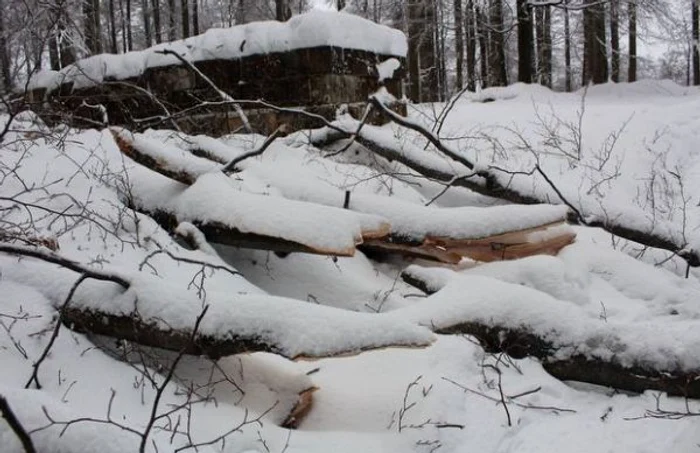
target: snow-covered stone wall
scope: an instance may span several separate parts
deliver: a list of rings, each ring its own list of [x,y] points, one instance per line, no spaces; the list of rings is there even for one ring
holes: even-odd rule
[[[105,122],[127,126],[144,125],[144,119],[150,118],[150,127],[168,126],[172,123],[162,118],[177,115],[180,126],[196,132],[223,133],[238,128],[237,115],[228,115],[232,108],[206,78],[234,100],[263,100],[284,107],[306,107],[328,118],[332,117],[340,104],[348,104],[359,110],[369,95],[382,84],[398,98],[401,94],[401,82],[407,46],[405,37],[400,31],[345,13],[315,11],[294,17],[287,22],[259,22],[223,29],[212,29],[198,36],[120,55],[104,54],[81,60],[59,71],[49,71],[38,74],[29,82],[27,100],[44,115],[79,126]],[[265,130],[293,119],[250,104],[243,108],[251,109],[261,128]],[[164,51],[177,52],[180,58]]]

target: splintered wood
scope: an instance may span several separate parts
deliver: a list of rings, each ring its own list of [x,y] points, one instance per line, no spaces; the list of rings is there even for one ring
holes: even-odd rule
[[[576,235],[565,221],[561,221],[530,228],[487,237],[472,239],[454,239],[447,237],[427,237],[421,244],[405,244],[383,240],[374,240],[365,242],[361,247],[370,251],[399,254],[411,258],[417,258],[449,264],[458,264],[464,257],[476,261],[487,262],[516,259],[536,255],[555,255],[564,247],[574,242]]]

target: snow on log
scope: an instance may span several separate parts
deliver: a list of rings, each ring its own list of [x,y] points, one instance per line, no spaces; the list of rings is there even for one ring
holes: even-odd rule
[[[181,222],[190,222],[203,232],[209,241],[228,245],[288,252],[301,252],[327,255],[354,256],[356,245],[362,243],[364,237],[371,238],[381,237],[389,233],[390,226],[382,217],[360,214],[338,208],[333,208],[276,197],[244,192],[235,187],[235,183],[222,173],[216,172],[201,175],[190,187],[164,178],[156,173],[137,167],[131,170],[132,200],[136,208],[152,216],[167,229],[173,229]]]
[[[366,124],[354,140],[372,152],[390,161],[396,161],[424,176],[448,184],[469,189],[479,194],[496,198],[519,204],[542,204],[558,198],[558,194],[537,194],[526,188],[532,184],[529,180],[520,185],[512,184],[516,175],[485,169],[475,172],[459,162],[442,159],[428,153],[424,149],[408,144],[400,144],[392,139],[391,131]],[[643,213],[617,212],[613,215],[609,209],[605,212],[597,212],[598,203],[593,202],[585,204],[587,211],[580,215],[572,211],[568,217],[570,221],[592,227],[599,227],[619,237],[651,247],[670,251],[682,257],[693,267],[700,266],[700,247],[693,247],[668,223],[654,219],[650,221]],[[349,138],[356,132],[359,122],[351,118],[346,117],[333,123],[337,130],[326,127],[305,134],[315,146],[322,147],[339,140]],[[519,176],[521,178],[536,176]]]
[[[566,207],[550,205],[440,208],[403,200],[395,196],[380,195],[363,191],[345,191],[326,181],[328,169],[320,175],[298,161],[277,156],[261,162],[249,162],[238,177],[253,184],[260,181],[277,190],[285,198],[335,207],[342,207],[359,213],[383,216],[391,225],[391,234],[380,241],[365,241],[362,249],[373,249],[447,263],[457,263],[462,256],[481,261],[489,261],[518,258],[535,254],[556,254],[561,248],[574,240],[575,234],[565,223],[568,211]]]
[[[696,354],[700,344],[697,321],[658,317],[654,321],[618,322],[611,318],[606,321],[593,318],[575,303],[555,299],[547,294],[516,284],[505,283],[491,278],[471,276],[459,276],[423,303],[392,312],[398,318],[431,327],[435,332],[445,334],[467,334],[475,336],[488,351],[504,351],[516,358],[531,356],[540,359],[544,368],[554,376],[563,380],[575,380],[637,392],[648,390],[659,390],[674,395],[700,398],[700,357]]]
[[[119,149],[122,153],[138,163],[160,174],[184,184],[191,185],[196,181],[198,177],[206,173],[218,170],[222,167],[206,159],[197,157],[181,149],[146,137],[141,134],[133,134],[126,129],[114,127],[109,129]]]
[[[555,255],[564,247],[574,242],[576,235],[570,226],[563,222],[558,222],[537,227],[520,230],[477,239],[466,239],[458,240],[448,237],[430,237],[425,241],[429,244],[434,244],[458,255],[468,257],[476,261],[488,262],[502,260],[511,260],[540,254]]]
[[[143,273],[123,274],[100,271],[104,275],[121,275],[120,280],[128,282],[126,290],[121,284],[88,279],[77,288],[69,304],[62,308],[62,322],[74,331],[103,335],[144,345],[196,355],[204,355],[214,358],[247,352],[261,351],[274,353],[288,358],[303,357],[326,357],[391,346],[421,347],[430,344],[435,339],[429,330],[412,322],[399,320],[384,314],[357,313],[291,299],[261,294],[238,294],[233,287],[226,292],[207,290],[206,304],[208,308],[192,341],[192,329],[205,307],[194,291],[184,291],[164,279]],[[46,263],[0,255],[4,278],[35,288],[60,309],[78,276],[75,272]]]

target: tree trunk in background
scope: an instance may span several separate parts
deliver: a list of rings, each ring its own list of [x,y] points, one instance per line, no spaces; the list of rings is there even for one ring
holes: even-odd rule
[[[114,0],[109,0],[108,6],[109,10],[110,48],[110,53],[118,53],[117,35],[116,14]]]
[[[462,0],[454,0],[454,13],[455,35],[456,68],[456,89],[461,90],[464,85],[463,71],[464,61],[464,21],[462,7]]]
[[[154,32],[155,42],[158,44],[162,42],[161,14],[160,13],[160,0],[151,0],[151,5],[153,13],[153,18]]]
[[[536,7],[536,27],[537,49],[537,80],[540,84],[551,88],[552,80],[552,48],[551,25],[551,8],[548,6]]]
[[[192,19],[193,31],[193,35],[197,35],[200,34],[199,19],[199,4],[198,0],[192,0]]]
[[[617,84],[620,80],[620,53],[619,30],[619,0],[611,0],[610,5],[610,23],[611,45],[611,80]]]
[[[435,18],[436,13],[435,4],[435,0],[423,0],[420,2],[422,13],[422,27],[419,46],[419,57],[421,77],[421,102],[431,102],[439,100],[439,76],[438,61],[436,57],[436,49],[437,45],[436,41]]]
[[[491,85],[496,86],[507,86],[507,71],[505,53],[504,27],[503,20],[503,0],[491,0],[490,4],[489,19],[490,30],[489,37],[489,42],[490,46],[489,53],[489,60],[491,80]]]
[[[59,57],[58,36],[55,34],[53,32],[49,39],[48,48],[49,46],[49,57],[51,70],[57,71],[61,69],[60,59]]]
[[[551,25],[551,6],[546,6],[542,8],[544,12],[543,17],[543,50],[542,54],[543,78],[542,84],[552,89],[553,56],[552,34]]]
[[[699,45],[700,37],[700,15],[699,6],[697,0],[693,0],[691,5],[692,9],[692,46],[691,44],[692,53],[693,85],[700,85],[700,49]]]
[[[587,0],[588,7],[583,11],[584,39],[584,64],[582,81],[584,85],[591,83],[598,84],[605,83],[608,78],[606,36],[605,5],[597,0]]]
[[[472,0],[466,0],[466,17],[465,24],[466,46],[466,55],[467,77],[466,83],[469,90],[474,91],[475,89],[476,73],[476,60],[477,38],[477,32],[475,22],[474,5]]]
[[[94,55],[101,52],[101,46],[99,6],[99,0],[82,0],[82,6],[84,29],[85,45],[90,55]]]
[[[408,0],[407,5],[407,21],[408,43],[408,61],[409,83],[409,96],[412,101],[416,102],[420,102],[421,83],[419,47],[421,31],[420,8],[420,0]]]
[[[344,9],[346,5],[346,4],[345,0],[337,0],[337,10],[340,11]]]
[[[544,41],[544,8],[540,7],[534,8],[534,23],[536,47],[536,60],[535,58],[536,75],[535,79],[537,83],[544,84],[544,70],[543,66],[544,58],[544,50],[545,46]]]
[[[568,8],[564,8],[564,48],[565,70],[565,88],[567,92],[572,91],[572,79],[571,56],[571,44],[570,21]],[[568,5],[568,0],[565,0],[565,6]]]
[[[62,18],[58,23],[59,48],[60,56],[60,62],[61,68],[68,66],[76,61],[77,57],[75,52],[75,48],[68,38],[65,27],[64,19]],[[62,16],[66,13],[65,12],[61,12]]]
[[[131,11],[131,0],[126,0],[126,17],[127,41],[127,50],[132,52],[133,48],[133,38],[132,33],[131,16],[132,18]]]
[[[276,14],[276,20],[284,22],[290,19],[292,15],[291,7],[290,9],[289,5],[288,0],[275,0]]]
[[[628,61],[628,82],[635,82],[637,79],[637,42],[636,7],[635,0],[633,0],[628,3],[628,30],[629,28],[628,41],[629,54]]]
[[[143,0],[141,5],[143,20],[144,34],[146,47],[150,47],[152,45],[151,22],[150,18],[149,1],[147,0]]]
[[[172,41],[176,40],[177,36],[176,21],[175,0],[168,0],[168,40],[172,42]]]
[[[12,88],[11,64],[10,55],[6,35],[7,31],[5,21],[5,9],[6,5],[4,0],[0,0],[0,63],[2,75],[2,92],[6,93],[10,92]]]
[[[527,4],[527,0],[517,0],[516,8],[518,24],[518,82],[529,83],[533,82],[532,59],[532,50],[534,46],[532,27],[532,16],[531,18],[532,9]]]
[[[489,71],[489,66],[488,62],[489,60],[488,31],[486,26],[487,20],[480,6],[475,6],[475,18],[477,29],[478,42],[479,46],[480,76],[481,88],[485,88],[489,86],[488,84],[490,80]]]
[[[126,22],[126,18],[124,10],[123,0],[119,0],[119,6],[121,22],[122,44],[122,50],[124,53],[127,52],[127,41]]]
[[[182,35],[183,39],[190,36],[190,20],[189,4],[188,0],[181,0],[181,13],[182,31]]]

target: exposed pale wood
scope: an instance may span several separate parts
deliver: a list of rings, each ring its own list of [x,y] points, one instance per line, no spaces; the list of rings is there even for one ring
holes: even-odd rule
[[[313,394],[319,387],[312,387],[299,393],[299,399],[288,416],[282,424],[282,428],[294,429],[298,428],[300,424],[312,409],[313,405]]]
[[[415,245],[390,242],[376,239],[372,239],[364,242],[359,248],[362,250],[367,250],[371,252],[393,253],[413,258],[418,258],[450,264],[458,264],[462,258],[460,255],[431,244],[421,244]]]
[[[561,227],[567,225],[563,218],[561,221],[554,222],[520,230],[510,231],[505,233],[483,237],[470,238],[466,239],[436,236],[430,236],[426,237],[426,243],[431,243],[450,248],[473,245],[487,245],[492,243],[515,244],[519,244],[524,242],[528,242],[527,236],[532,233],[539,232],[555,227]]]
[[[425,244],[435,245],[453,253],[479,261],[489,262],[494,261],[515,259],[540,254],[556,255],[563,247],[573,242],[576,236],[574,232],[566,227],[566,222],[555,222],[535,227],[492,236],[473,239],[457,239],[446,237],[427,237]],[[555,235],[542,239],[536,237],[540,233],[547,235]],[[556,229],[561,229],[561,232],[551,232]]]

